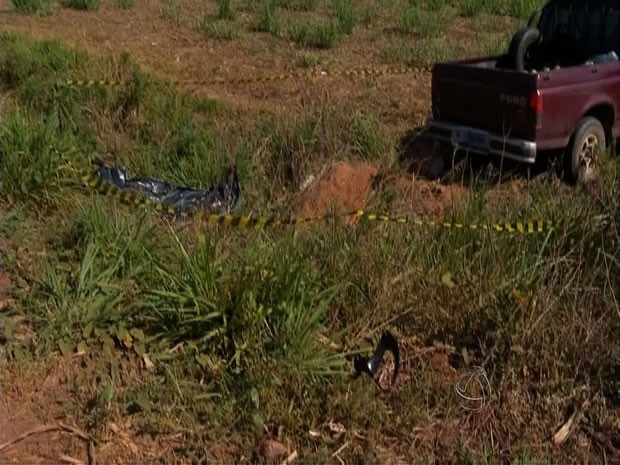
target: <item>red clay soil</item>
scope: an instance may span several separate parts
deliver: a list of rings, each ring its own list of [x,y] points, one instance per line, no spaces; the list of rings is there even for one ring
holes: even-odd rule
[[[303,196],[302,215],[306,217],[322,216],[328,213],[333,206],[339,213],[348,213],[365,208],[367,200],[372,191],[372,182],[377,173],[377,169],[373,165],[363,164],[354,165],[342,162],[337,164],[314,183]]]
[[[94,385],[82,385],[76,390],[75,379],[80,376],[92,379],[96,377],[96,361],[80,356],[70,356],[62,358],[49,358],[43,363],[32,363],[4,371],[0,412],[0,463],[23,464],[89,463],[89,451],[88,442],[79,436],[83,434],[72,418],[81,416],[84,411],[70,412],[65,408],[85,404],[83,396],[90,397],[100,395]],[[107,421],[102,435],[90,451],[96,462],[101,464],[136,463],[146,463],[169,450],[169,444],[160,444],[144,437],[130,440],[131,426],[120,421],[116,423]],[[70,430],[63,430],[59,425],[67,426]],[[28,433],[24,440],[15,440]]]
[[[366,210],[368,201],[374,192],[373,185],[379,171],[372,165],[363,163],[355,164],[341,162],[328,170],[308,187],[301,197],[301,208],[300,215],[306,217],[317,217],[325,215],[333,208],[340,213],[352,213],[358,210]],[[393,209],[401,214],[440,220],[448,210],[463,202],[467,197],[467,189],[461,185],[443,185],[430,181],[420,180],[404,177],[399,177],[394,179],[384,181],[381,188],[394,190],[398,199]]]
[[[76,459],[86,462],[86,449],[75,436],[59,431],[52,431],[33,434],[23,440],[7,446],[6,444],[22,435],[52,424],[55,419],[62,420],[62,414],[59,408],[63,400],[57,389],[58,380],[54,373],[57,367],[39,367],[36,377],[30,377],[26,372],[17,373],[4,370],[3,376],[2,399],[0,418],[0,443],[4,445],[0,455],[0,463],[30,464],[57,463],[62,455],[68,455]],[[77,454],[80,449],[83,454]]]
[[[400,177],[386,184],[395,190],[398,196],[401,200],[394,205],[395,211],[436,220],[440,220],[448,210],[462,203],[467,199],[468,191],[465,187],[459,184],[443,185],[432,181],[420,180],[407,177]]]

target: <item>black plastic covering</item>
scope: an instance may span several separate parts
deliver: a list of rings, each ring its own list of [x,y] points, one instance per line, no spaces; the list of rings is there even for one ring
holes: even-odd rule
[[[168,208],[172,208],[178,213],[200,211],[207,214],[228,214],[238,201],[240,194],[240,189],[236,166],[232,166],[218,184],[206,189],[201,189],[175,185],[163,180],[141,176],[128,178],[126,168],[111,166],[100,162],[96,162],[99,166],[96,174],[107,182],[122,190],[135,192],[144,198],[156,203],[161,203]]]

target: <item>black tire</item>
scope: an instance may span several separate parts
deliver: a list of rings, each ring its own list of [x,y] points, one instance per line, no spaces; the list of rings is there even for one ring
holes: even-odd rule
[[[526,56],[527,52],[530,47],[538,43],[540,39],[540,32],[537,28],[529,27],[523,27],[515,33],[510,43],[508,53],[505,59],[508,68],[521,72],[525,72]]]
[[[566,181],[570,184],[574,184],[587,182],[592,174],[596,172],[596,166],[589,166],[599,164],[597,158],[602,151],[606,149],[606,137],[604,128],[597,118],[590,116],[585,116],[578,124],[572,136],[564,156],[564,176]]]

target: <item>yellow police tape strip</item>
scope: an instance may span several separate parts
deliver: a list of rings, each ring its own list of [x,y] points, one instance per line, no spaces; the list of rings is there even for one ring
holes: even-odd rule
[[[335,70],[308,70],[266,75],[248,75],[241,77],[222,77],[198,80],[179,80],[171,82],[173,85],[188,86],[193,86],[227,84],[242,84],[263,82],[280,81],[290,79],[315,78],[318,77],[372,77],[405,74],[415,74],[429,71],[429,68],[421,67],[396,67],[391,66],[380,68],[371,67],[365,68],[358,68]],[[88,79],[84,80],[66,79],[63,84],[69,87],[111,87],[124,86],[130,84],[130,80],[103,80]]]
[[[326,221],[332,215],[325,215],[313,217],[293,217],[289,219],[242,216],[238,216],[223,214],[207,214],[199,210],[188,212],[176,210],[161,203],[155,202],[141,196],[137,192],[124,191],[93,173],[76,168],[65,156],[55,149],[53,149],[71,168],[79,172],[83,183],[99,193],[113,198],[123,203],[139,207],[149,207],[157,211],[185,219],[193,218],[210,223],[227,225],[243,229],[261,229],[315,222]],[[344,217],[354,217],[373,222],[392,222],[400,224],[412,224],[419,226],[441,227],[451,229],[468,230],[477,230],[523,234],[543,233],[551,230],[554,226],[554,222],[541,220],[507,223],[483,224],[473,223],[469,224],[452,222],[438,222],[416,218],[369,213],[362,210],[352,212],[340,215]]]

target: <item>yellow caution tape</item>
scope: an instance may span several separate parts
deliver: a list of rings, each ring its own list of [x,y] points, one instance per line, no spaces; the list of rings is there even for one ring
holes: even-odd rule
[[[227,225],[243,229],[261,229],[315,222],[320,222],[329,219],[332,215],[326,215],[311,217],[297,217],[287,218],[238,216],[227,214],[208,214],[200,210],[190,211],[181,211],[158,202],[154,202],[133,191],[125,191],[110,183],[96,174],[85,171],[77,168],[58,151],[52,148],[67,164],[80,173],[83,183],[99,193],[113,198],[125,204],[141,207],[147,207],[152,208],[156,211],[168,214],[178,218],[188,219],[192,218],[210,223]],[[494,223],[490,224],[478,223],[439,222],[404,216],[395,216],[383,214],[369,213],[362,210],[342,214],[343,217],[357,218],[371,222],[391,222],[399,224],[406,224],[462,230],[478,230],[516,234],[546,233],[554,227],[554,222],[539,220],[520,222]]]
[[[315,78],[318,77],[366,77],[407,74],[413,74],[425,72],[429,70],[428,68],[404,67],[398,67],[390,66],[381,68],[373,67],[344,69],[338,70],[311,70],[295,71],[288,73],[284,73],[265,75],[252,75],[228,77],[220,77],[198,80],[179,80],[171,82],[173,85],[186,86],[193,86],[227,84],[243,84],[263,82],[280,81],[290,79]],[[70,87],[112,87],[128,85],[132,81],[118,80],[94,79],[77,80],[75,79],[65,79],[63,85]]]

